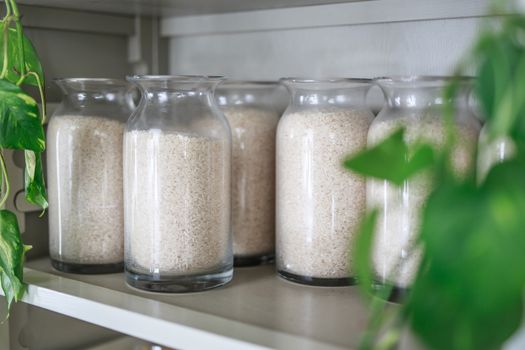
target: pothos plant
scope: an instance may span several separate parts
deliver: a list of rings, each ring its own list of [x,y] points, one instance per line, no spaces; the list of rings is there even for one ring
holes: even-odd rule
[[[0,274],[2,288],[7,301],[8,308],[22,297],[26,289],[23,279],[23,266],[25,254],[30,247],[23,244],[17,220],[15,214],[4,208],[11,191],[4,153],[5,149],[25,151],[25,198],[27,202],[36,205],[44,210],[48,207],[42,165],[42,153],[45,149],[45,139],[43,125],[45,117],[44,75],[39,59],[33,46],[23,31],[20,13],[15,0],[5,0],[5,15],[0,22],[0,156],[0,180],[1,184],[0,207]],[[38,89],[42,105],[41,114],[36,100],[23,90],[23,86],[33,86]]]
[[[403,328],[408,326],[428,349],[465,350],[498,349],[519,328],[523,320],[525,281],[525,16],[514,10],[514,15],[492,18],[478,39],[473,51],[460,63],[455,80],[444,91],[445,108],[444,113],[448,136],[445,146],[438,149],[429,144],[408,145],[404,141],[402,128],[381,143],[346,160],[345,166],[355,172],[399,185],[421,171],[431,171],[435,179],[435,186],[422,211],[422,220],[416,249],[422,249],[423,257],[412,287],[400,308],[394,310],[386,306],[386,302],[371,288],[373,276],[370,264],[377,210],[370,211],[364,220],[355,245],[358,276],[367,295],[371,296],[371,315],[369,327],[362,339],[361,349],[389,349],[395,346]],[[453,98],[458,90],[459,76],[465,74],[466,67],[476,70],[474,93],[485,117],[489,138],[494,140],[500,137],[510,138],[516,147],[513,157],[493,167],[484,180],[477,179],[474,170],[465,178],[456,178],[450,162],[456,141],[456,135],[453,125],[454,111]],[[392,326],[382,336],[378,336],[386,318]],[[508,6],[508,2],[500,2],[499,6]]]

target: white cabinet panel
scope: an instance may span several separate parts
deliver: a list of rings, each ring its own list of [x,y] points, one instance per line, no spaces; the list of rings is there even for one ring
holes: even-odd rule
[[[476,33],[480,19],[474,17],[469,18],[398,22],[327,27],[232,33],[227,34],[176,36],[171,39],[170,48],[170,73],[175,74],[220,74],[235,78],[258,79],[274,79],[285,76],[325,76],[370,77],[386,75],[415,74],[448,74],[470,45]]]

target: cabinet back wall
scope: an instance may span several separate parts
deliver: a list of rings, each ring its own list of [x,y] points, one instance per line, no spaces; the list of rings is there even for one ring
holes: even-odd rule
[[[481,23],[481,15],[485,13],[485,1],[454,0],[456,2],[428,0],[379,0],[365,2],[217,15],[171,18],[163,20],[162,35],[170,37],[170,74],[219,74],[241,79],[274,79],[285,76],[342,76],[365,77],[408,74],[450,74],[456,63],[471,45]]]

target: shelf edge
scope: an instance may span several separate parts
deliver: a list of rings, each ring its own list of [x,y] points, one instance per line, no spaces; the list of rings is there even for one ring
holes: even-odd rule
[[[187,349],[204,348],[240,350],[280,349],[319,349],[334,350],[343,348],[328,344],[223,318],[184,308],[154,300],[101,287],[32,269],[25,268],[25,279],[29,285],[28,290],[22,301],[26,303],[52,311],[128,335],[164,346]],[[4,294],[0,289],[0,295]]]
[[[23,23],[28,28],[49,29],[53,30],[72,31],[99,34],[105,34],[121,36],[129,36],[135,34],[134,18],[129,15],[109,14],[75,10],[69,9],[54,8],[31,5],[20,5],[21,12],[23,13]]]

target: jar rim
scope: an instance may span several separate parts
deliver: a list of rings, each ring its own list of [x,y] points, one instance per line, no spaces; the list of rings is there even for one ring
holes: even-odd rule
[[[225,79],[224,76],[216,75],[156,75],[131,75],[126,77],[127,80],[132,82],[139,81],[165,81],[167,80],[179,82],[194,82],[217,81],[221,81]]]
[[[431,75],[396,75],[392,76],[386,76],[376,77],[372,79],[372,81],[379,84],[400,83],[404,84],[405,83],[409,84],[414,83],[431,83],[450,82],[457,81],[466,83],[475,81],[476,78],[472,76],[463,76]]]
[[[56,83],[93,83],[109,85],[116,86],[128,86],[129,84],[126,80],[122,79],[114,78],[56,78],[52,80]]]
[[[282,83],[290,82],[293,83],[303,83],[307,84],[311,83],[315,84],[316,83],[362,83],[369,84],[373,82],[373,79],[363,78],[324,78],[317,78],[295,77],[284,77],[279,80]]]
[[[221,86],[236,85],[247,84],[245,85],[268,86],[275,86],[279,84],[279,81],[265,80],[244,80],[230,79],[226,79],[221,82]]]

